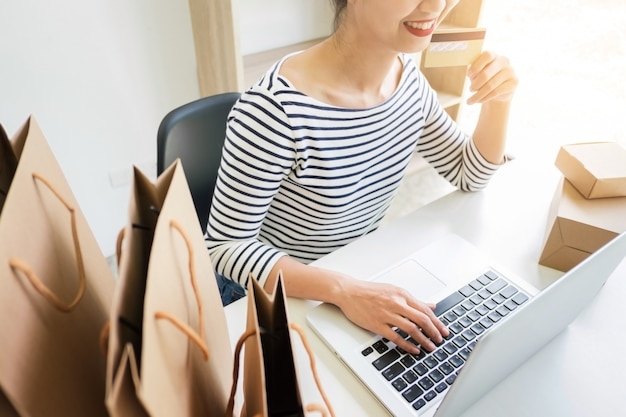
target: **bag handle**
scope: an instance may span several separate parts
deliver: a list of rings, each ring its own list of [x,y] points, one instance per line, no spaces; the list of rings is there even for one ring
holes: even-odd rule
[[[321,413],[323,417],[327,417],[327,410],[331,417],[335,417],[334,410],[321,384],[316,368],[316,364],[314,355],[303,330],[297,323],[290,323],[289,327],[298,333],[309,358],[310,367],[318,390],[326,406],[326,409],[319,404],[310,404],[304,407],[306,412],[311,412],[316,411]],[[241,335],[235,347],[233,373],[233,382],[226,412],[226,417],[233,417],[235,396],[238,383],[241,350],[248,338],[257,334],[256,329],[250,329]],[[259,329],[260,333],[264,333],[265,329]],[[260,414],[253,417],[262,417]]]
[[[290,328],[298,333],[309,358],[309,363],[317,388],[320,393],[328,411],[331,417],[335,417],[334,410],[322,386],[317,372],[315,358],[312,349],[309,344],[303,329],[297,323],[290,323]],[[323,408],[320,408],[319,404],[311,404],[306,407],[306,411],[320,411],[326,417]]]
[[[180,224],[175,220],[171,220],[170,225],[180,233],[186,243],[189,255],[189,259],[188,264],[192,287],[197,302],[198,310],[198,332],[197,332],[174,316],[167,312],[157,310],[154,314],[155,319],[163,319],[171,323],[188,337],[191,341],[197,345],[201,352],[205,361],[208,361],[209,353],[204,335],[203,310],[203,305],[197,285],[196,275],[194,265],[194,252],[189,238],[187,234]]]
[[[118,270],[119,270],[121,261],[121,258],[123,243],[125,237],[125,233],[126,229],[122,227],[118,233],[116,241],[116,262]]]
[[[37,292],[58,310],[65,313],[69,313],[74,310],[84,295],[86,284],[86,280],[84,264],[78,236],[76,220],[76,210],[45,177],[35,171],[32,175],[33,179],[41,181],[57,198],[67,209],[70,213],[71,217],[71,222],[72,236],[74,244],[75,255],[77,262],[79,282],[78,290],[73,300],[69,303],[65,303],[44,284],[28,264],[23,260],[16,258],[9,259],[9,264],[12,269],[21,271],[26,277]]]

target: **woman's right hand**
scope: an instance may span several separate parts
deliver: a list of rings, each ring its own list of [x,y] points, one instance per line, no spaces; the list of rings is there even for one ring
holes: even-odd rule
[[[404,331],[428,351],[432,351],[449,333],[448,329],[433,313],[435,306],[419,301],[405,290],[391,284],[363,281],[350,278],[344,280],[342,284],[342,294],[334,302],[352,322],[389,340],[406,351],[416,354],[420,352],[419,347],[400,336],[394,329],[398,328]]]
[[[386,338],[408,352],[419,353],[419,347],[400,336],[394,329],[399,328],[408,334],[421,346],[428,351],[435,349],[434,343],[442,343],[442,338],[448,336],[449,332],[443,323],[435,317],[433,310],[436,306],[419,301],[405,290],[393,285],[359,280],[339,272],[301,263],[288,256],[283,256],[276,263],[264,286],[269,292],[274,288],[275,280],[279,273],[282,274],[286,292],[288,296],[331,303],[339,307],[350,321],[361,327]]]

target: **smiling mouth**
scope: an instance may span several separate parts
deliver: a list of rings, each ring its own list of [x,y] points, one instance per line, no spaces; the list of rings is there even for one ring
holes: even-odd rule
[[[436,18],[431,20],[423,21],[407,21],[403,23],[408,32],[415,36],[419,38],[426,38],[432,35],[435,29],[436,23]]]
[[[432,21],[420,22],[413,22],[415,21],[408,22],[404,22],[405,25],[413,29],[420,30],[429,30],[433,28],[436,22],[435,20],[430,20]]]

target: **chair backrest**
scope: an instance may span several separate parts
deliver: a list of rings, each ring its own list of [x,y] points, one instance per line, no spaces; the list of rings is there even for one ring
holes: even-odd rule
[[[159,175],[179,157],[187,179],[202,231],[206,230],[209,212],[219,168],[226,131],[226,125],[227,117],[236,100],[240,97],[240,93],[232,92],[205,97],[183,105],[169,112],[163,119],[160,124],[157,135],[157,174]]]

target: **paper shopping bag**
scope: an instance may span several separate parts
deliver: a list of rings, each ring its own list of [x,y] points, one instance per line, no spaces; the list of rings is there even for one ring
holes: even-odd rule
[[[10,141],[2,125],[0,123],[0,215],[17,166],[17,160]],[[0,416],[13,417],[18,416],[17,412],[12,405],[2,390],[1,384],[0,386]]]
[[[304,416],[306,411],[317,411],[325,415],[327,411],[334,417],[334,412],[322,388],[316,372],[314,356],[308,345],[303,331],[296,325],[289,322],[286,309],[286,300],[283,288],[282,274],[279,274],[273,295],[268,294],[254,278],[249,278],[247,328],[239,340],[235,352],[234,378],[227,416],[231,417],[233,413],[235,393],[237,386],[239,351],[245,343],[243,373],[243,393],[244,401],[240,417]],[[290,331],[297,331],[309,355],[312,373],[326,407],[316,404],[303,407]]]
[[[137,416],[190,417],[224,416],[232,377],[232,352],[223,308],[212,265],[201,232],[198,228],[194,205],[180,161],[176,161],[153,183],[135,168],[129,211],[129,220],[119,244],[119,282],[112,307],[108,345],[107,394],[106,404],[112,417]]]
[[[0,214],[1,212],[17,166],[17,160],[10,141],[2,125],[0,125]]]
[[[19,417],[19,415],[4,393],[0,387],[0,416],[5,417]]]
[[[10,141],[17,164],[0,216],[0,384],[6,400],[19,415],[32,417],[43,416],[107,416],[104,402],[106,361],[99,344],[100,329],[108,319],[115,281],[113,275],[45,138],[35,119],[31,116]]]

